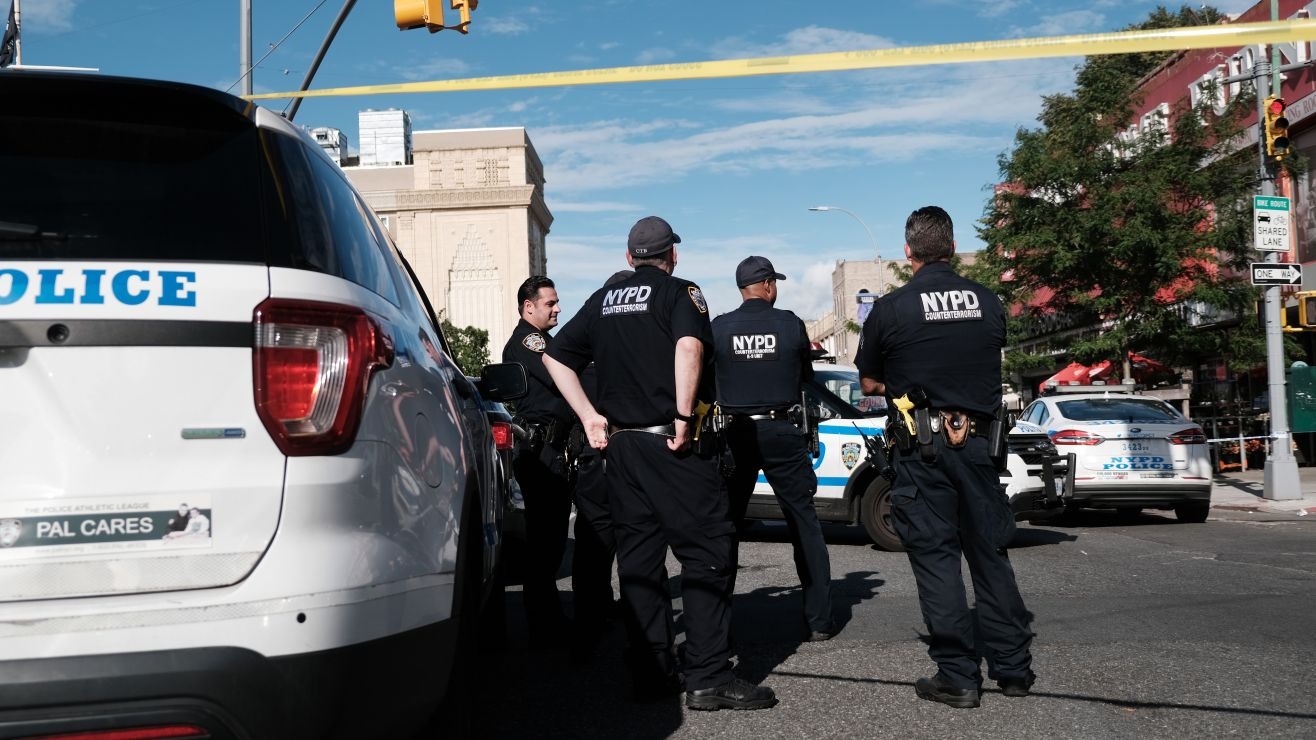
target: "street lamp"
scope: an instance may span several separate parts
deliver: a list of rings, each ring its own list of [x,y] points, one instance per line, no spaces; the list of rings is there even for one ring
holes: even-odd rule
[[[832,206],[821,205],[807,208],[811,211],[821,212],[836,211],[842,212],[849,215],[861,224],[867,233],[872,244],[875,258],[880,264],[881,260],[880,253],[877,242],[869,228],[863,220],[854,213],[844,208]]]

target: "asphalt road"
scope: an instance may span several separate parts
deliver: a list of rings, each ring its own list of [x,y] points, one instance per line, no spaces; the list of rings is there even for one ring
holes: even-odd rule
[[[1215,512],[1206,524],[1179,524],[1170,515],[1146,514],[1130,525],[1096,511],[1060,525],[1021,527],[1010,552],[1027,605],[1035,613],[1034,669],[1040,677],[1030,698],[1005,698],[989,683],[980,709],[959,710],[917,699],[912,681],[935,670],[926,655],[914,581],[905,555],[875,550],[859,528],[828,525],[835,613],[845,627],[835,639],[822,643],[800,643],[800,595],[784,525],[764,524],[751,531],[742,544],[734,613],[737,672],[775,688],[781,703],[773,709],[753,712],[690,712],[676,699],[655,706],[631,703],[621,662],[622,636],[615,628],[592,665],[571,667],[562,651],[527,652],[518,591],[509,592],[509,636],[505,650],[483,656],[477,736],[500,738],[777,738],[876,737],[931,738],[1316,737],[1316,517],[1255,522],[1247,513]],[[570,578],[559,584],[569,600]]]

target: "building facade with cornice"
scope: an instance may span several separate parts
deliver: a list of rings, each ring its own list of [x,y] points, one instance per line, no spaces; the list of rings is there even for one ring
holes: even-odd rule
[[[436,311],[442,311],[457,326],[475,326],[489,332],[490,356],[497,360],[517,321],[516,292],[529,275],[547,274],[545,243],[553,218],[544,201],[544,169],[524,127],[413,132],[412,165],[344,167],[345,174],[379,216],[416,273]]]

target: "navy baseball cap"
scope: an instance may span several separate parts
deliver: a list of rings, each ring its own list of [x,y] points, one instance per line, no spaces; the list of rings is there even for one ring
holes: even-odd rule
[[[628,250],[631,255],[637,257],[646,257],[655,256],[667,251],[675,244],[681,242],[679,235],[675,234],[668,222],[658,216],[648,216],[637,221],[630,231],[628,238]]]
[[[736,280],[738,287],[742,288],[755,283],[762,282],[769,279],[785,280],[786,276],[777,272],[770,261],[766,258],[761,256],[749,256],[738,265],[736,272]]]

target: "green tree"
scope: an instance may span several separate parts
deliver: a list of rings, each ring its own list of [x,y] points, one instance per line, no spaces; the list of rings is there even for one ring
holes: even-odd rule
[[[1006,303],[1027,307],[1010,325],[1015,340],[1041,319],[1059,317],[1075,329],[1061,349],[1080,362],[1124,359],[1127,351],[1139,351],[1167,363],[1181,363],[1228,348],[1237,365],[1263,359],[1254,316],[1255,292],[1243,275],[1249,261],[1250,197],[1256,187],[1255,148],[1233,151],[1243,116],[1256,101],[1249,93],[1232,100],[1221,116],[1212,111],[1212,90],[1194,108],[1179,100],[1162,126],[1126,135],[1139,104],[1138,82],[1171,56],[1170,52],[1090,57],[1078,70],[1074,92],[1045,97],[1038,129],[1018,131],[1013,149],[1000,157],[1001,186],[988,203],[979,234],[986,244],[978,277],[993,275]],[[1217,23],[1222,17],[1216,9],[1184,7],[1174,13],[1161,6],[1133,30]],[[1016,353],[1006,361],[1016,369],[1045,367],[1052,360]]]
[[[489,363],[489,336],[487,331],[473,326],[457,327],[447,318],[445,312],[440,312],[441,328],[453,352],[453,359],[464,374],[470,376],[480,376],[483,366]]]

